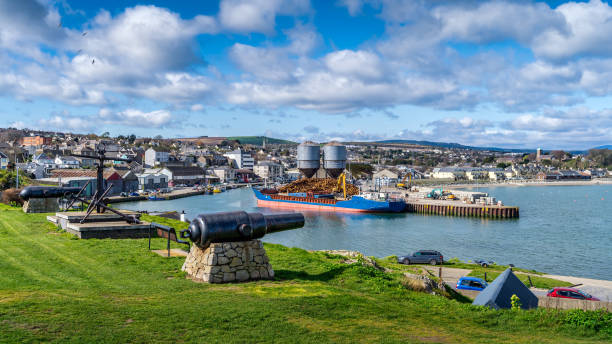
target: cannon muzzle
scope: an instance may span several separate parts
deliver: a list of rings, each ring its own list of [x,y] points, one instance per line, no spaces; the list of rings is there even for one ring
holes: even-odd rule
[[[79,191],[82,189],[78,187],[54,187],[34,186],[30,186],[25,188],[21,191],[19,195],[22,199],[27,201],[31,198],[57,198],[79,193]]]
[[[193,243],[201,248],[205,249],[212,243],[240,241],[244,241],[261,238],[269,233],[299,228],[303,227],[305,221],[304,216],[300,213],[269,214],[253,213],[249,213],[242,211],[226,212],[198,215],[190,224],[188,229],[182,230],[180,234],[181,238],[189,238]]]

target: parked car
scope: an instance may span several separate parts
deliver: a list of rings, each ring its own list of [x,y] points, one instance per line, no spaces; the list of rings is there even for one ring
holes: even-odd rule
[[[599,301],[601,300],[585,292],[575,288],[561,287],[555,287],[557,288],[550,289],[547,294],[548,297],[552,297],[565,298],[585,300]]]
[[[398,263],[405,264],[429,264],[434,265],[443,263],[443,255],[439,251],[431,250],[422,250],[414,252],[410,255],[398,256]]]
[[[140,196],[138,192],[132,192],[128,195],[133,196]]]
[[[120,195],[122,197],[126,197],[129,195],[125,192],[121,192]]]
[[[488,261],[477,259],[479,260],[474,260],[475,263],[480,265],[485,268],[486,268],[490,265],[496,264],[492,261]]]
[[[482,279],[474,277],[461,277],[458,281],[456,285],[456,289],[471,290],[481,291],[487,287],[488,283]]]

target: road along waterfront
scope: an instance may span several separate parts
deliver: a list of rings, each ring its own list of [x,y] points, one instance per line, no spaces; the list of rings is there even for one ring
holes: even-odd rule
[[[306,219],[305,227],[299,230],[275,233],[265,237],[264,241],[314,250],[346,249],[359,251],[365,254],[380,257],[403,254],[419,249],[435,249],[441,251],[447,259],[455,257],[465,261],[476,259],[492,260],[501,264],[509,264],[555,274],[612,280],[612,229],[612,185],[590,185],[586,186],[550,186],[545,188],[495,187],[477,189],[521,208],[521,217],[517,219],[490,219],[401,213],[397,214],[352,214],[304,212]],[[279,210],[256,207],[256,201],[251,190],[244,188],[213,195],[203,195],[167,201],[121,203],[116,206],[125,209],[155,211],[185,211],[189,220],[199,213],[237,210],[275,212]]]

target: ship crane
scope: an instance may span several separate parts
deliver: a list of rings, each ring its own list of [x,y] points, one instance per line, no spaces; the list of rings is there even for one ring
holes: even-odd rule
[[[410,189],[411,187],[412,173],[410,172],[408,173],[406,173],[400,183],[399,183],[395,185],[399,188],[406,189]],[[408,177],[409,177],[409,186],[406,186],[405,182]]]
[[[335,192],[340,192],[341,189],[343,193],[343,198],[346,199],[346,176],[345,172],[342,172],[338,178],[337,181],[337,185],[334,191]]]

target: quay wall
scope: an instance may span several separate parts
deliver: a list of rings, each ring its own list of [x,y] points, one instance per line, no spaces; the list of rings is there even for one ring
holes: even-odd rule
[[[491,205],[461,204],[450,204],[447,202],[441,203],[436,203],[435,201],[423,202],[418,202],[408,201],[406,204],[406,212],[414,213],[449,216],[472,217],[493,218],[497,219],[510,218],[519,218],[519,208],[517,207]]]

